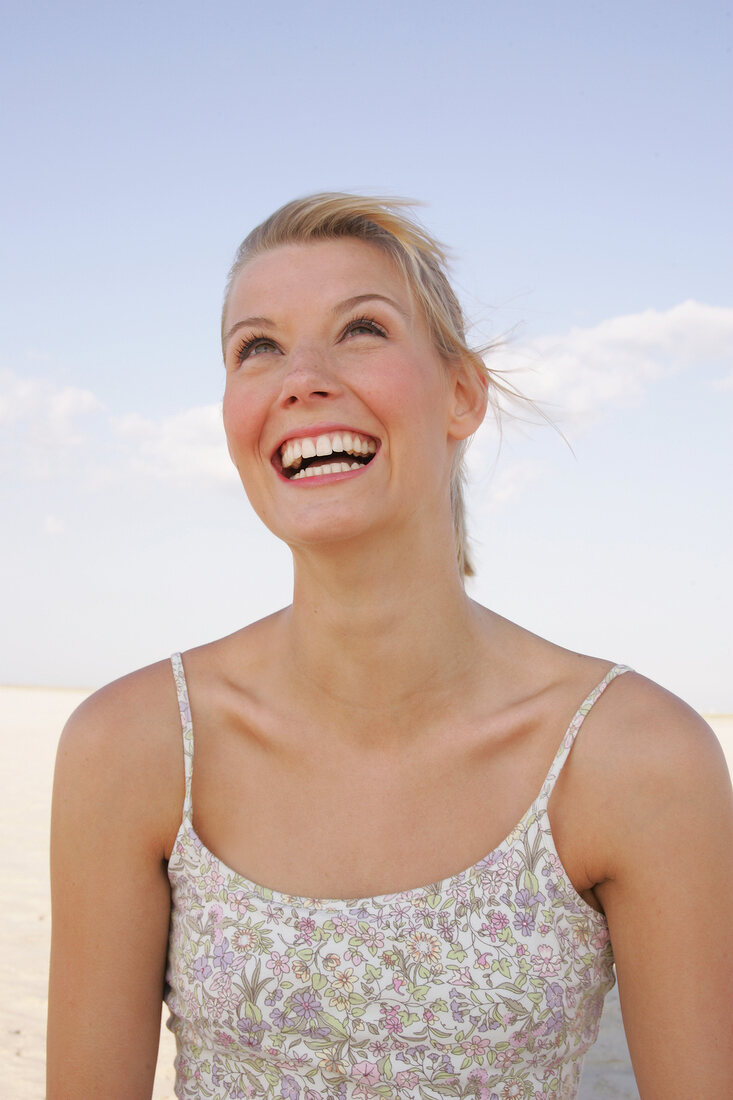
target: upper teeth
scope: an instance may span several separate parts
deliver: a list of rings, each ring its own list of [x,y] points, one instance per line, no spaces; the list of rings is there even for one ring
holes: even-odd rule
[[[347,431],[342,431],[322,435],[289,440],[281,447],[281,460],[284,468],[300,466],[302,459],[326,456],[336,453],[349,453],[355,455],[367,455],[376,453],[376,442],[372,439]]]

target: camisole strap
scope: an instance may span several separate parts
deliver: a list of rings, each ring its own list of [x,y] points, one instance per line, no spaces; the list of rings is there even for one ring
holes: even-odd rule
[[[176,653],[171,656],[171,661],[178,699],[182,730],[184,760],[185,792],[183,811],[183,819],[191,821],[192,811],[192,796],[191,792],[193,768],[194,738],[188,693],[181,653]]]
[[[588,695],[576,712],[565,734],[540,792],[540,801],[546,805],[585,718],[611,682],[618,676],[633,670],[628,666],[617,664],[612,667],[601,681]]]

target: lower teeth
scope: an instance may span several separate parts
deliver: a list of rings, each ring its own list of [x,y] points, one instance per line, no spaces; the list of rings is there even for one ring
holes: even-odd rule
[[[350,463],[342,462],[338,462],[321,466],[303,468],[293,474],[291,480],[307,477],[321,476],[334,473],[345,472],[360,468],[364,464],[357,462]]]

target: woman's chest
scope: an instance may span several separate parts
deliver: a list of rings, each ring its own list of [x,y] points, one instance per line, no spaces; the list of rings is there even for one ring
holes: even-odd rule
[[[445,743],[427,742],[406,753],[282,752],[265,751],[241,741],[204,743],[203,751],[197,750],[193,789],[194,823],[204,843],[228,865],[252,880],[293,895],[325,897],[363,897],[394,893],[445,879],[472,865],[501,844],[537,796],[557,745],[530,732],[493,744],[472,736],[445,738]],[[581,852],[570,861],[581,864]]]

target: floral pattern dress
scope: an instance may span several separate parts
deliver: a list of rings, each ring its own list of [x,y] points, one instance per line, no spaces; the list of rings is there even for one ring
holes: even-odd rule
[[[172,658],[182,720],[186,785],[183,818],[168,865],[172,902],[166,993],[170,1028],[177,1038],[176,1095],[183,1100],[219,1100],[251,1097],[290,1100],[474,1097],[483,1100],[571,1100],[576,1096],[583,1056],[597,1036],[604,996],[613,984],[613,961],[606,920],[576,893],[556,852],[547,812],[549,795],[587,712],[624,666],[614,666],[574,715],[539,794],[509,837],[476,864],[445,880],[395,894],[366,898],[327,900],[292,896],[259,886],[224,865],[200,840],[192,825],[193,732],[182,661],[179,654]]]

